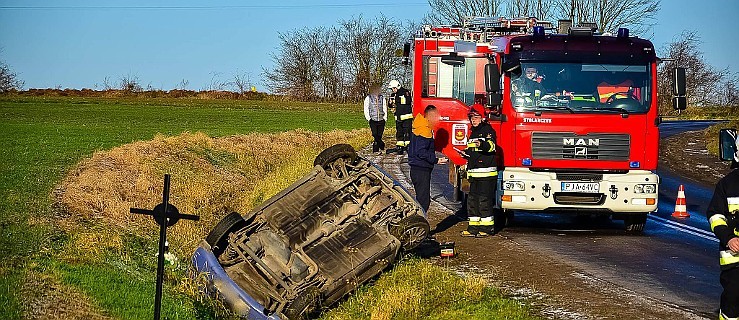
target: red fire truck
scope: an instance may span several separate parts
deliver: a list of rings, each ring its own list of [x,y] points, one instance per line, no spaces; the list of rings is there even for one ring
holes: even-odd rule
[[[655,173],[657,167],[660,118],[657,106],[657,66],[659,62],[651,41],[630,36],[628,29],[622,28],[614,35],[597,33],[594,24],[574,24],[562,19],[555,29],[552,23],[535,19],[470,18],[461,26],[423,26],[405,52],[412,60],[414,114],[420,113],[428,105],[435,105],[440,111],[443,120],[435,132],[436,148],[450,158],[450,180],[459,196],[465,188],[465,161],[456,150],[466,148],[469,127],[468,112],[475,103],[484,106],[488,120],[497,133],[497,150],[499,157],[499,205],[504,211],[557,212],[610,215],[615,219],[623,219],[628,231],[642,231],[648,214],[657,209],[659,177]],[[674,108],[685,109],[684,68],[676,72]]]

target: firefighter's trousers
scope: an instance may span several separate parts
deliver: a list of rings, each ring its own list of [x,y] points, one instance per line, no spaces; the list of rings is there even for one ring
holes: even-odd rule
[[[412,130],[412,123],[413,119],[400,120],[396,120],[396,147],[407,148],[410,143],[410,138]]]
[[[723,291],[721,295],[721,314],[719,319],[739,319],[739,265],[730,269],[722,270],[720,276],[720,282],[723,288]]]
[[[472,234],[476,234],[480,232],[491,234],[494,232],[494,208],[496,200],[496,190],[497,178],[493,176],[491,177],[470,177],[470,190],[467,199],[467,206],[469,223],[468,226],[468,232]]]

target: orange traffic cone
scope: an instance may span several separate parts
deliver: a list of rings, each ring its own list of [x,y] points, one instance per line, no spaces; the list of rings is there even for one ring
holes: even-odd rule
[[[682,219],[691,217],[687,211],[686,201],[684,187],[683,185],[680,185],[678,191],[674,213],[673,212],[672,217]]]

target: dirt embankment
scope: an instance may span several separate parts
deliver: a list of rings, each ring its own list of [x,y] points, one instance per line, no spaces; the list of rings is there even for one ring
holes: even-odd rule
[[[659,167],[669,171],[678,176],[684,177],[697,183],[712,188],[718,180],[731,170],[729,162],[721,162],[718,157],[709,153],[705,136],[702,131],[691,131],[678,134],[661,140],[660,145],[660,150]]]

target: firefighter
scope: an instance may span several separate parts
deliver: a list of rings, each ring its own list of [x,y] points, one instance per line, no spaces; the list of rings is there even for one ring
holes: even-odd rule
[[[395,107],[396,135],[396,148],[387,150],[387,153],[395,152],[397,154],[402,155],[407,149],[410,142],[412,127],[413,115],[411,103],[411,93],[405,88],[401,87],[400,82],[396,80],[391,80],[388,86],[392,91],[390,102],[391,107]]]
[[[719,319],[739,319],[739,170],[733,170],[720,180],[717,184],[706,214],[713,232],[720,241],[719,248],[721,274],[720,275],[720,282],[723,288],[720,300],[720,312]],[[735,153],[732,168],[739,168],[739,151]],[[739,146],[739,136],[735,142]]]
[[[467,160],[467,177],[470,183],[470,190],[467,198],[468,224],[467,230],[462,232],[462,236],[473,237],[485,237],[494,234],[494,208],[496,200],[497,173],[496,160],[496,133],[484,117],[484,106],[477,104],[470,109],[468,116],[472,126],[467,148],[462,154]]]

